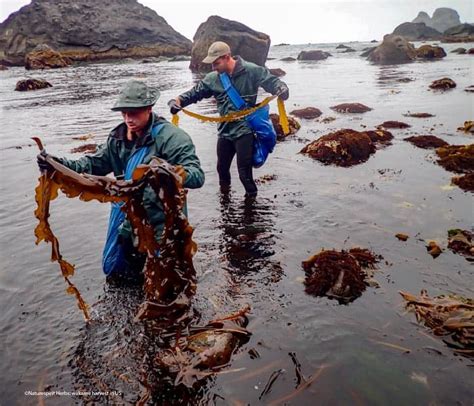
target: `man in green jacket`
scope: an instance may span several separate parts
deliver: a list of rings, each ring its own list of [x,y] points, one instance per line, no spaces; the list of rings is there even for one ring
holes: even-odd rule
[[[247,61],[238,56],[232,57],[230,47],[226,43],[218,41],[209,46],[208,55],[202,62],[212,64],[213,71],[209,73],[190,90],[169,101],[168,105],[172,114],[176,114],[182,108],[206,98],[215,97],[217,102],[217,107],[220,115],[224,116],[237,110],[228,96],[220,81],[219,74],[225,72],[229,75],[233,85],[249,107],[256,105],[257,93],[259,87],[272,94],[279,94],[283,100],[288,100],[289,92],[287,85],[275,76],[270,73],[268,69]],[[228,190],[231,183],[230,166],[236,154],[239,177],[246,191],[246,196],[255,196],[257,192],[257,187],[254,181],[252,170],[253,134],[245,119],[236,121],[220,123],[218,127],[217,156],[217,170],[222,191]]]
[[[147,147],[145,155],[141,163],[145,164],[149,163],[152,157],[158,157],[177,167],[178,174],[184,179],[184,188],[200,188],[204,183],[204,174],[197,156],[193,142],[187,133],[152,112],[152,107],[159,98],[159,90],[148,87],[144,82],[132,80],[124,86],[112,110],[121,111],[124,121],[111,131],[105,143],[99,146],[96,153],[92,155],[87,155],[75,160],[63,158],[54,158],[61,163],[76,172],[102,176],[112,173],[118,178],[123,178],[126,170],[128,160],[138,148]],[[144,256],[138,253],[135,248],[137,244],[129,223],[126,219],[119,227],[119,243],[122,244],[126,262],[131,273],[140,271],[144,264]],[[155,238],[160,242],[165,220],[163,206],[161,201],[152,188],[148,187],[144,193],[143,203],[151,224],[155,231]],[[50,169],[41,153],[38,157],[38,164],[41,170],[46,170]]]

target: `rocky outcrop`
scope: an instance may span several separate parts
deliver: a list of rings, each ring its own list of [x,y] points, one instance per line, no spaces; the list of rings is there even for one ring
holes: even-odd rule
[[[437,90],[446,90],[451,89],[456,87],[456,84],[452,79],[448,78],[441,78],[443,79],[436,80],[431,83],[429,87],[429,88]]]
[[[445,31],[444,34],[443,42],[474,42],[474,25],[465,23],[466,24],[461,24],[450,28]]]
[[[40,79],[25,79],[17,82],[15,89],[15,91],[25,91],[42,89],[47,88],[52,86],[48,81]]]
[[[416,23],[405,22],[396,27],[392,34],[399,35],[410,41],[436,40],[442,39],[442,34],[433,28],[428,26],[424,22]]]
[[[12,65],[22,65],[27,54],[40,44],[46,44],[59,52],[65,57],[78,61],[88,61],[134,57],[138,58],[189,54],[191,50],[191,42],[168,25],[166,21],[151,9],[142,5],[135,0],[104,0],[96,2],[88,0],[33,0],[30,4],[11,14],[0,26],[0,62]]]
[[[239,55],[245,60],[264,66],[270,47],[270,37],[266,34],[256,31],[241,23],[223,18],[219,16],[210,16],[208,20],[199,26],[193,38],[194,42],[192,47],[190,69],[194,71],[199,71],[206,72],[211,70],[211,65],[201,63],[207,54],[209,46],[216,41],[222,41],[227,43],[230,47],[233,55]]]
[[[301,51],[297,58],[298,60],[307,61],[315,61],[324,60],[328,58],[331,54],[327,52],[319,50],[311,50],[309,51]]]
[[[442,48],[438,46],[426,45],[422,45],[422,46],[416,49],[416,57],[422,59],[438,59],[446,57],[446,53],[443,48]]]
[[[439,32],[442,33],[448,29],[457,25],[461,24],[460,20],[459,15],[456,10],[449,8],[439,8],[434,11],[432,18],[424,11],[419,12],[418,16],[411,23],[424,23],[428,27],[433,28]]]
[[[416,52],[414,46],[401,36],[392,34],[389,34],[384,36],[383,42],[368,55],[368,60],[376,64],[386,65],[391,64],[399,64],[412,62],[416,57]]]

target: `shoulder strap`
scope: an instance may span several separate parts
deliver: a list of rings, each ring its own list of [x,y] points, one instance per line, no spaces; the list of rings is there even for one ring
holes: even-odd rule
[[[228,74],[224,72],[224,73],[219,74],[219,77],[222,85],[229,98],[230,98],[235,107],[239,110],[240,110],[246,106],[246,103],[239,93],[232,84],[230,78]]]

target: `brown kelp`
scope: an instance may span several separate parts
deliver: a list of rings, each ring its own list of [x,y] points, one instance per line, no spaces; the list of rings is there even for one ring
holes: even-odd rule
[[[40,220],[35,232],[37,243],[44,241],[52,243],[52,260],[59,262],[62,273],[69,285],[68,292],[75,294],[86,319],[88,319],[87,306],[82,299],[79,292],[69,280],[74,273],[74,266],[63,259],[59,251],[59,244],[48,222],[50,201],[56,198],[60,189],[69,198],[78,197],[84,201],[96,200],[102,202],[124,202],[123,208],[138,238],[138,250],[147,256],[144,271],[145,282],[144,286],[146,301],[141,305],[137,318],[159,318],[170,323],[178,323],[177,317],[184,317],[196,288],[195,283],[196,278],[192,258],[196,250],[196,245],[192,239],[193,230],[182,210],[185,200],[185,192],[182,186],[182,180],[173,166],[157,158],[153,158],[149,165],[141,165],[135,171],[131,181],[118,180],[107,177],[78,174],[46,155],[46,160],[54,170],[42,173],[36,192],[37,208],[34,215]],[[142,204],[143,192],[146,187],[151,187],[162,200],[166,217],[165,226],[160,243],[156,241],[153,229],[148,220],[146,211]],[[34,138],[41,150],[43,150],[40,139]],[[155,255],[159,249],[160,255]]]
[[[367,249],[357,248],[353,248],[348,251],[324,250],[306,260],[302,264],[306,274],[305,285],[305,291],[309,294],[316,296],[326,296],[332,299],[336,299],[342,304],[346,304],[354,300],[359,297],[369,284],[370,274],[362,269],[373,269],[380,258],[376,256]]]
[[[444,337],[443,340],[447,345],[453,348],[456,353],[470,357],[474,356],[474,300],[454,295],[443,295],[435,297],[429,297],[426,290],[422,290],[420,296],[416,296],[405,292],[399,292],[405,300],[407,308],[415,313],[418,322],[422,323],[431,330],[434,335]]]

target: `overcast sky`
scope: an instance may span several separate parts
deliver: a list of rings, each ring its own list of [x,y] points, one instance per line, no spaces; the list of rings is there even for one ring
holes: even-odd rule
[[[419,11],[426,11],[430,16],[437,7],[450,7],[458,11],[462,22],[474,22],[474,0],[468,0],[339,0],[226,0],[214,1],[206,0],[200,1],[178,0],[141,0],[140,2],[156,11],[160,16],[164,17],[173,28],[191,40],[198,26],[211,15],[217,15],[241,22],[256,30],[269,34],[273,44],[284,42],[294,44],[326,42],[359,41],[381,39],[384,34],[391,32],[400,23],[414,19]],[[22,6],[30,3],[30,0],[0,0],[0,21],[4,21],[10,13],[16,11]]]

